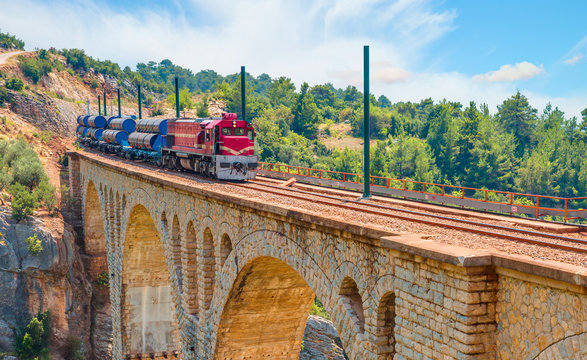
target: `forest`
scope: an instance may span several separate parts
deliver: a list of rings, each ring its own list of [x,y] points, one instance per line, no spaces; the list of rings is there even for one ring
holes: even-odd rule
[[[587,196],[587,110],[582,110],[582,118],[568,117],[552,103],[539,110],[532,107],[525,95],[518,91],[501,103],[493,113],[486,104],[462,103],[445,100],[436,103],[430,98],[415,102],[393,102],[384,95],[371,95],[371,134],[372,138],[371,163],[372,175],[497,190],[567,197]],[[258,152],[262,161],[348,172],[361,172],[363,160],[362,150],[325,145],[325,138],[363,137],[363,95],[354,85],[341,89],[329,84],[311,86],[304,82],[298,90],[291,79],[282,76],[274,78],[265,73],[255,77],[246,73],[247,119],[253,122],[257,132]],[[114,62],[94,59],[78,48],[48,51],[64,56],[68,67],[80,74],[90,69],[116,79],[120,83],[140,84],[152,94],[146,97],[164,99],[173,94],[173,79],[177,75],[182,90],[182,106],[193,106],[202,109],[211,97],[227,103],[227,111],[241,114],[239,73],[223,76],[212,70],[203,70],[196,74],[167,60],[137,64],[136,70],[122,69]],[[188,101],[193,95],[206,94],[200,104]],[[348,134],[333,130],[340,124],[346,124]]]

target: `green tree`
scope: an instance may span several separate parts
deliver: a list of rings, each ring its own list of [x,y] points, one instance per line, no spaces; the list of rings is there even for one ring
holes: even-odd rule
[[[267,91],[267,95],[270,103],[273,107],[277,107],[281,105],[288,107],[291,107],[294,101],[295,95],[295,85],[291,81],[291,79],[284,77],[280,77],[274,80],[273,80]]]
[[[431,148],[436,160],[436,164],[439,168],[444,176],[448,178],[453,178],[455,174],[456,156],[458,153],[457,143],[458,131],[457,124],[453,116],[454,107],[447,103],[443,103],[435,106],[429,115],[429,125],[427,141]]]
[[[308,91],[309,86],[307,83],[303,83],[298,96],[293,106],[293,120],[291,128],[297,133],[305,136],[309,138],[315,138],[317,133],[318,127],[322,120],[317,107],[312,96]]]
[[[75,69],[82,70],[88,70],[91,60],[85,53],[85,51],[80,49],[70,49],[68,50],[63,50],[63,53],[66,58],[66,62],[70,65]]]
[[[506,100],[498,107],[497,118],[500,123],[507,132],[514,134],[515,138],[518,143],[516,149],[516,154],[519,156],[523,155],[526,148],[531,146],[532,133],[536,126],[536,116],[537,110],[531,107],[526,97],[518,91],[513,96]]]
[[[0,32],[0,48],[6,49],[9,50],[24,50],[25,42],[13,36],[8,33],[4,33]]]
[[[492,189],[502,190],[506,191],[511,190],[517,166],[515,151],[515,140],[513,135],[505,132],[491,119],[484,116],[478,124],[478,133],[474,141],[472,152],[471,168],[468,171],[469,186],[480,187],[485,186]]]

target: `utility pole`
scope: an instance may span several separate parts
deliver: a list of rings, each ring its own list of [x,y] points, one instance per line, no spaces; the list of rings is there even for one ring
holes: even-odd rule
[[[247,121],[246,116],[246,93],[245,72],[245,66],[241,66],[241,97],[242,117],[243,121]]]
[[[369,80],[369,46],[365,44],[364,49],[364,130],[364,189],[363,198],[371,198],[370,184],[371,182],[370,169],[370,103]]]

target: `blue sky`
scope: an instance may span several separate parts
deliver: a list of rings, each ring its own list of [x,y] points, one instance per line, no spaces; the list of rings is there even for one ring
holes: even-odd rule
[[[416,101],[428,97],[458,101],[467,104],[470,100],[488,104],[493,112],[500,103],[519,88],[541,112],[548,101],[570,115],[580,117],[580,111],[587,106],[587,28],[584,24],[587,1],[517,1],[343,0],[321,0],[307,1],[273,0],[106,1],[88,0],[0,0],[0,30],[16,34],[26,42],[29,49],[54,46],[58,48],[82,48],[93,57],[113,60],[132,67],[138,62],[157,61],[167,58],[196,72],[203,69],[213,69],[222,74],[235,73],[243,65],[255,76],[264,72],[274,77],[286,75],[299,85],[305,80],[312,85],[329,82],[340,88],[350,84],[362,87],[362,45],[371,45],[371,90],[377,95],[384,94],[393,101]]]

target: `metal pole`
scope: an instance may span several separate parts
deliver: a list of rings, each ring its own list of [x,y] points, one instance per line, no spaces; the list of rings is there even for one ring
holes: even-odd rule
[[[105,88],[103,91],[103,100],[104,112],[104,116],[107,116],[107,102]]]
[[[90,102],[89,98],[86,99],[87,101],[86,100],[87,104],[87,114],[89,117],[90,113]]]
[[[121,117],[121,103],[120,88],[118,88],[117,91],[118,108],[118,116]]]
[[[175,80],[175,89],[176,107],[176,117],[179,118],[180,118],[180,110],[179,91],[178,78],[176,75]]]
[[[141,85],[139,84],[137,85],[138,89],[138,104],[139,116],[139,120],[142,119],[142,104],[141,97]]]
[[[110,108],[111,112],[110,112],[113,117],[114,112],[113,114],[113,100],[111,97],[110,101],[111,99],[110,104]]]
[[[241,66],[241,96],[242,116],[243,121],[247,121],[246,116],[246,94],[245,73],[245,66]]]
[[[99,115],[101,115],[101,98],[102,97],[98,96],[98,107]]]
[[[369,46],[365,44],[364,49],[364,130],[364,191],[363,198],[371,198],[370,185],[371,180],[370,171],[370,108],[369,110],[370,103],[369,80]]]

